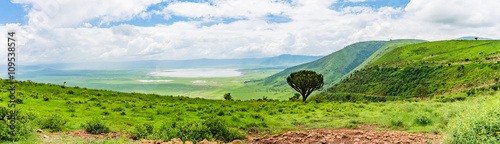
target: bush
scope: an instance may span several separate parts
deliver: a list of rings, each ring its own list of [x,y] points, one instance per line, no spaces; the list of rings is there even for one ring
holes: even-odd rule
[[[105,111],[101,114],[104,115],[108,115],[111,114],[107,111]]]
[[[70,95],[74,94],[74,91],[73,90],[69,90],[68,92],[67,90],[67,94],[71,94]]]
[[[244,139],[245,135],[239,132],[238,130],[230,128],[225,125],[223,120],[218,118],[213,117],[209,117],[204,121],[200,123],[193,122],[189,123],[165,123],[158,128],[154,128],[152,124],[147,123],[136,127],[135,131],[133,132],[135,139],[161,139],[164,141],[168,141],[173,138],[179,138],[183,140],[188,140],[193,142],[197,142],[206,139],[211,139],[222,140],[226,142],[229,142],[235,139]]]
[[[49,96],[44,95],[43,98],[44,101],[49,101]]]
[[[422,115],[418,116],[414,119],[414,121],[415,123],[423,126],[430,124],[431,124],[431,120],[428,116]]]
[[[124,108],[120,107],[116,107],[118,108],[113,108],[112,111],[117,112],[124,111]]]
[[[289,100],[292,101],[300,101],[301,100],[300,97],[301,95],[299,93],[295,93],[294,96],[290,97]]]
[[[18,110],[16,113],[16,131],[15,135],[11,135],[11,130],[9,126],[10,121],[7,119],[2,119],[6,116],[4,112],[10,112],[10,110],[4,107],[0,106],[0,115],[4,115],[0,119],[0,143],[9,143],[17,141],[23,139],[28,139],[28,138],[33,136],[33,134],[32,130],[36,128],[34,128],[34,123],[33,118],[34,120],[36,115],[28,113],[23,112],[22,110]]]
[[[69,121],[66,119],[61,115],[57,113],[53,113],[49,115],[46,118],[42,118],[40,124],[41,128],[44,129],[50,129],[48,130],[54,132],[58,131],[62,131],[64,127],[64,125]]]
[[[16,104],[23,104],[23,99],[21,98],[17,98],[14,100]]]
[[[140,138],[146,138],[149,136],[147,135],[152,135],[154,131],[154,125],[151,123],[143,123],[145,124],[141,125],[135,127],[135,131],[133,132],[134,138],[134,139],[138,140]]]
[[[97,118],[95,118],[91,120],[86,122],[83,126],[88,133],[95,134],[108,133],[109,131],[109,129],[103,121]]]
[[[491,88],[495,91],[497,91],[499,89],[500,85],[500,84],[494,84],[496,85],[492,85]]]
[[[326,96],[324,96],[321,94],[317,94],[317,95],[309,97],[307,100],[308,101],[314,101],[318,103],[327,101],[327,100]]]
[[[460,111],[448,124],[445,138],[444,143],[498,143],[498,138],[500,135],[500,124],[497,119],[500,118],[500,113],[497,112],[500,110],[500,100],[497,99],[493,100],[490,99],[483,102],[477,103],[470,106],[467,106],[457,110]]]
[[[395,127],[404,127],[404,125],[403,121],[399,119],[398,120],[394,120],[394,119],[390,121],[390,124]]]
[[[224,93],[224,99],[227,100],[233,100],[231,94],[230,93],[226,93],[225,95]]]
[[[348,122],[348,123],[346,127],[351,129],[355,129],[358,128],[358,124],[360,124],[360,122],[355,120],[351,120],[349,121]]]

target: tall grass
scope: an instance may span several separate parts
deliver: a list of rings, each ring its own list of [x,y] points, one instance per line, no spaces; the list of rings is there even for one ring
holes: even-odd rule
[[[494,98],[480,98],[476,100],[476,103],[470,103],[466,105],[462,105],[459,110],[462,112],[456,114],[456,117],[450,120],[447,131],[445,137],[445,142],[448,143],[498,143],[500,140],[500,99],[497,99],[498,95]]]

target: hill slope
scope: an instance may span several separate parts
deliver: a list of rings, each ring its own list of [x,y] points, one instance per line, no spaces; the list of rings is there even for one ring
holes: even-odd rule
[[[361,94],[367,96],[393,96],[398,98],[421,97],[425,97],[450,93],[472,89],[469,93],[476,91],[472,88],[479,88],[492,85],[499,81],[500,73],[498,70],[500,67],[500,41],[493,40],[483,41],[457,40],[451,40],[449,41],[442,41],[421,43],[399,47],[389,52],[369,65],[365,68],[355,72],[348,78],[344,79],[339,83],[329,89],[325,94],[336,99],[344,99],[348,94],[351,99],[353,95]]]
[[[358,67],[361,63],[364,66],[397,46],[416,43],[423,42],[423,40],[393,40],[389,41],[373,41],[361,42],[350,45],[340,50],[322,58],[315,61],[311,62],[288,68],[278,73],[264,79],[260,81],[261,85],[270,86],[275,90],[289,89],[285,79],[290,73],[295,72],[301,70],[310,70],[318,72],[324,75],[325,83],[325,87],[331,86],[335,82],[342,78],[342,77]],[[373,54],[377,54],[373,56]],[[369,60],[366,62],[364,61]]]

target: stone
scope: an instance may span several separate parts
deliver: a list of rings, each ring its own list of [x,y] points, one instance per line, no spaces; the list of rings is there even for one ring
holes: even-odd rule
[[[183,141],[179,138],[174,138],[169,141],[171,141],[176,144],[183,144]]]
[[[210,142],[206,139],[203,140],[198,142],[196,143],[198,144],[209,144]]]

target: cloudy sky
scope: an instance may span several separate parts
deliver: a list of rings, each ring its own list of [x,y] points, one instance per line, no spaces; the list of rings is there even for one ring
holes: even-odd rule
[[[18,43],[18,63],[29,64],[72,62],[126,61],[141,60],[170,60],[208,58],[240,58],[269,57],[284,54],[315,55],[327,55],[355,42],[373,40],[408,39],[442,40],[468,36],[476,36],[500,39],[500,0],[285,0],[104,0],[0,0],[0,31],[5,39],[0,41],[0,47],[6,49],[6,34],[8,30],[15,30]],[[6,59],[6,50],[1,51],[0,59]]]

